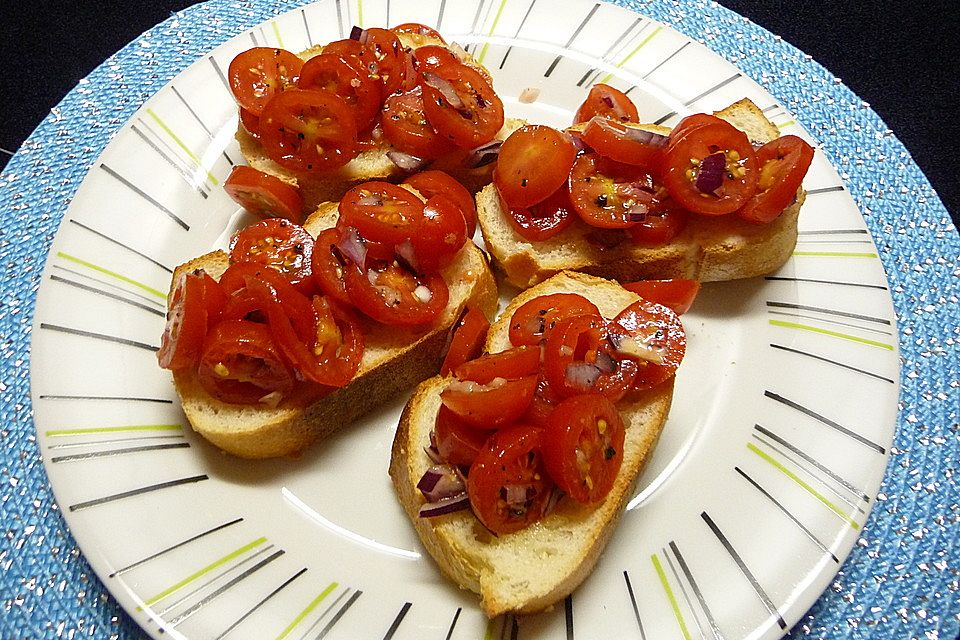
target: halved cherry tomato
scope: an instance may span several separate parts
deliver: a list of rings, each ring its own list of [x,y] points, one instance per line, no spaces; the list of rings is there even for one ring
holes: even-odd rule
[[[256,116],[260,116],[266,104],[278,93],[295,86],[303,64],[302,60],[293,53],[279,48],[255,47],[239,53],[231,62],[228,69],[229,84],[234,97],[240,106]]]
[[[348,261],[337,246],[341,239],[342,231],[335,227],[323,230],[317,237],[312,255],[312,274],[316,287],[324,294],[344,304],[352,304],[346,289],[344,274]]]
[[[475,200],[472,194],[458,181],[445,172],[434,170],[428,170],[411,175],[402,182],[412,187],[427,199],[439,194],[445,195],[455,202],[463,215],[467,225],[467,237],[472,238],[475,232],[477,223],[477,216]]]
[[[245,165],[241,165],[234,168],[224,184],[224,189],[229,196],[248,211],[260,217],[280,217],[299,224],[302,217],[303,199],[298,189],[274,176],[262,172]]]
[[[399,150],[422,159],[435,159],[451,151],[455,147],[447,138],[439,134],[425,116],[422,97],[422,88],[418,86],[408,91],[392,94],[385,100],[382,110],[381,124],[385,138]]]
[[[352,110],[358,131],[366,129],[376,117],[379,111],[381,99],[381,88],[369,76],[361,71],[362,66],[359,58],[353,57],[351,61],[348,54],[322,53],[311,58],[303,65],[297,85],[300,89],[326,91],[334,94],[345,100]]]
[[[515,310],[510,320],[509,333],[510,342],[514,345],[540,345],[559,320],[578,315],[600,316],[599,309],[582,295],[570,293],[555,293],[537,297],[524,303]]]
[[[397,34],[406,34],[414,36],[414,41],[421,42],[427,39],[439,40],[440,42],[446,44],[441,35],[435,29],[420,23],[407,22],[393,27],[390,30]]]
[[[302,227],[282,218],[269,218],[244,228],[233,236],[229,245],[231,263],[251,262],[272,267],[282,274],[291,284],[305,293],[310,293],[314,289],[311,279],[314,238]]]
[[[377,73],[373,52],[365,47],[357,40],[347,38],[330,42],[323,46],[321,53],[338,55],[350,64],[357,64],[357,70],[364,74],[367,78],[374,81],[378,88],[382,88],[382,84]]]
[[[514,422],[528,410],[538,382],[535,374],[512,380],[497,378],[488,384],[481,384],[476,382],[452,380],[441,393],[441,401],[464,421],[478,428],[489,429],[499,428]]]
[[[541,356],[539,346],[525,345],[511,348],[501,352],[485,354],[462,364],[455,369],[454,374],[457,379],[463,381],[472,381],[481,384],[488,384],[498,377],[511,380],[535,374],[539,371]]]
[[[604,396],[596,394],[586,394],[568,398],[559,404],[549,416],[543,439],[543,458],[546,469],[559,488],[579,503],[589,505],[597,504],[607,496],[614,485],[622,463],[625,435],[625,428],[621,417],[613,402]]]
[[[423,102],[427,118],[437,131],[451,140],[459,147],[471,149],[492,140],[504,123],[503,105],[489,81],[473,69],[463,64],[447,62],[423,73]]]
[[[487,438],[495,431],[479,429],[462,421],[450,410],[445,406],[441,404],[435,421],[434,434],[437,449],[442,459],[446,462],[453,465],[469,466],[474,462],[480,449],[485,445]]]
[[[542,125],[525,125],[512,133],[502,144],[493,176],[493,180],[502,198],[510,208],[526,208],[541,202],[554,193],[566,182],[576,157],[576,149],[567,136],[553,128]]]
[[[564,185],[545,200],[527,208],[508,208],[504,206],[508,211],[507,219],[515,230],[525,239],[536,242],[546,240],[557,235],[570,226],[577,217],[571,202],[568,188]]]
[[[665,157],[664,183],[671,197],[680,205],[688,210],[705,215],[721,215],[733,212],[742,206],[755,194],[758,177],[758,168],[755,154],[747,135],[721,119],[715,122],[692,128],[670,142]],[[714,170],[705,169],[709,165],[713,166]]]
[[[171,295],[166,324],[157,356],[160,367],[173,370],[196,366],[198,361],[208,327],[216,323],[226,303],[226,295],[217,282],[202,270],[198,270],[181,274]]]
[[[423,206],[422,214],[415,227],[411,240],[417,270],[421,272],[430,272],[445,268],[452,263],[458,253],[466,242],[466,223],[458,205],[444,194],[431,196]]]
[[[619,162],[642,167],[654,175],[658,175],[662,164],[663,148],[666,144],[666,137],[638,128],[626,126],[616,121],[597,116],[590,120],[584,129],[581,136],[585,143],[601,155]]]
[[[548,416],[562,399],[559,395],[555,393],[541,373],[537,383],[537,387],[530,405],[527,411],[518,421],[540,427],[546,427]]]
[[[736,213],[740,218],[757,223],[770,222],[780,215],[794,200],[814,156],[814,149],[798,136],[786,135],[765,144],[757,152],[757,161],[760,168],[757,193]]]
[[[243,126],[254,139],[260,139],[259,129],[260,131],[260,117],[242,107],[238,107],[239,118]]]
[[[412,53],[416,70],[421,74],[437,67],[444,63],[450,63],[461,64],[460,59],[447,47],[436,45],[426,45],[415,49]]]
[[[614,319],[609,341],[618,344],[617,356],[629,359],[622,362],[635,360],[639,367],[633,379],[633,388],[641,390],[651,388],[673,376],[685,354],[686,338],[682,324],[677,314],[665,306],[645,300],[639,300],[626,308]]]
[[[266,325],[242,320],[225,320],[215,325],[207,337],[199,360],[198,381],[209,394],[224,402],[234,404],[256,404],[262,401],[274,405],[293,389],[295,378],[293,373],[276,350],[270,331]]]
[[[674,127],[668,137],[668,148],[675,144],[691,131],[705,125],[723,122],[721,118],[708,113],[697,113],[685,117]]]
[[[575,114],[574,123],[586,122],[598,115],[618,122],[639,122],[639,115],[637,109],[628,96],[614,87],[604,84],[596,84],[591,89],[587,97]]]
[[[577,159],[570,174],[569,185],[571,200],[578,215],[591,226],[606,228],[626,228],[638,223],[656,206],[655,187],[652,176],[643,168],[616,162],[595,153],[587,153]]]
[[[373,52],[377,67],[377,73],[383,81],[383,96],[385,97],[396,91],[404,81],[406,68],[406,56],[408,55],[394,33],[389,30],[381,28],[368,28],[363,31],[360,41],[367,49]]]
[[[371,318],[385,324],[403,326],[427,324],[437,319],[446,307],[449,297],[449,291],[445,282],[440,274],[427,274],[415,276],[395,263],[379,262],[361,269],[355,265],[345,270],[345,280],[348,294],[356,307]]]
[[[690,307],[700,289],[700,282],[688,279],[671,279],[669,280],[643,280],[631,283],[621,284],[624,288],[651,302],[666,306],[679,315],[685,313]]]
[[[441,375],[446,376],[463,363],[476,357],[480,354],[490,325],[489,321],[482,311],[476,307],[468,307],[460,321],[453,328],[449,346],[446,352],[440,371]]]
[[[657,198],[648,211],[636,224],[626,229],[626,232],[634,243],[647,246],[660,246],[670,242],[685,229],[690,214],[668,197],[662,200],[659,199],[660,195],[658,192]]]
[[[609,339],[613,331],[611,322],[600,316],[578,315],[559,320],[545,340],[543,374],[550,386],[559,396],[564,398],[583,393],[601,393],[616,402],[631,389],[638,367],[633,360],[621,357],[615,350]]]
[[[352,188],[344,195],[338,206],[339,212],[338,226],[342,228],[349,226],[355,227],[363,237],[373,241],[391,244],[399,244],[411,237],[423,213],[423,202],[415,195],[409,191],[391,183],[371,181]]]
[[[262,323],[268,322],[267,315],[268,306],[278,302],[293,325],[300,340],[306,342],[312,341],[315,330],[315,315],[308,297],[293,287],[284,277],[272,267],[252,262],[239,262],[230,265],[220,278],[220,284],[228,297],[222,313],[222,320],[249,320]]]
[[[266,105],[260,115],[260,135],[263,149],[270,158],[288,169],[307,172],[334,169],[347,163],[357,154],[357,124],[351,108],[344,99],[328,92],[289,89],[276,95]]]
[[[542,448],[542,430],[531,426],[518,425],[494,433],[487,441],[471,466],[467,481],[467,491],[473,511],[482,524],[495,534],[502,535],[520,530],[541,518],[549,502],[553,487],[543,463]]]

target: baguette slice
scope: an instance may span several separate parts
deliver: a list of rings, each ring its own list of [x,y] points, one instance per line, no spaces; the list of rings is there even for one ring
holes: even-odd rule
[[[249,406],[224,403],[207,394],[192,371],[174,371],[174,383],[184,411],[194,430],[222,450],[243,458],[266,458],[295,454],[428,377],[438,372],[449,332],[466,306],[477,306],[489,317],[495,313],[498,297],[496,285],[484,254],[469,240],[452,263],[442,272],[449,288],[449,303],[442,316],[429,326],[412,328],[387,326],[359,316],[364,324],[365,349],[358,372],[348,385],[321,397],[313,390],[304,390],[283,400],[274,407],[265,405]],[[177,268],[173,279],[175,283],[181,271],[203,268],[217,280],[228,265],[227,253],[216,251],[195,259]],[[314,236],[337,222],[337,203],[326,203],[306,221],[305,228]]]
[[[469,510],[433,518],[420,518],[417,513],[424,500],[416,486],[424,472],[433,464],[424,452],[440,406],[439,395],[450,379],[436,376],[420,384],[403,412],[393,445],[390,472],[399,499],[424,544],[445,575],[464,588],[480,594],[482,611],[491,618],[507,612],[532,613],[547,608],[570,594],[591,572],[633,493],[635,481],[661,433],[672,401],[673,380],[646,392],[635,394],[617,403],[626,427],[623,467],[611,492],[597,507],[583,507],[569,499],[562,499],[550,516],[524,530],[496,537],[486,530]],[[563,272],[518,295],[490,328],[485,350],[496,353],[509,347],[509,320],[517,306],[543,293],[577,292],[592,300],[606,317],[611,317],[639,298],[611,281],[579,273]]]
[[[520,288],[526,288],[562,270],[575,270],[625,282],[647,279],[687,278],[703,281],[724,281],[766,274],[780,267],[791,255],[797,239],[797,219],[806,194],[801,187],[794,203],[772,222],[761,225],[749,223],[731,215],[715,217],[692,215],[684,231],[670,243],[657,247],[640,247],[621,236],[620,232],[595,229],[578,220],[561,233],[545,241],[533,243],[519,235],[508,221],[496,188],[491,183],[477,194],[478,218],[487,250],[493,255],[495,267],[503,272],[508,281]],[[762,144],[779,137],[779,131],[752,101],[743,99],[714,114],[745,132],[754,144]],[[666,134],[670,130],[654,125],[642,125],[644,129]],[[604,246],[603,239],[623,240],[611,247]]]

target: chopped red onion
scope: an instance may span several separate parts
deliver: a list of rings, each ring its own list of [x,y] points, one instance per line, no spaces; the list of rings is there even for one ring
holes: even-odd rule
[[[715,191],[723,184],[723,178],[726,172],[726,157],[724,153],[718,152],[703,158],[699,165],[695,184],[698,190],[704,193],[711,193]]]
[[[611,374],[617,370],[617,362],[608,353],[601,351],[597,355],[595,364],[601,373]]]
[[[335,245],[340,251],[343,256],[362,268],[366,268],[366,262],[367,250],[362,238],[356,228],[352,227],[347,227],[343,233],[339,242]]]
[[[418,516],[424,518],[435,517],[452,513],[470,508],[470,502],[466,493],[439,500],[435,502],[426,503],[420,507]]]
[[[575,362],[568,365],[565,373],[567,382],[574,388],[589,389],[595,385],[601,374],[600,368],[594,364],[583,362]]]
[[[584,131],[592,127],[598,127],[613,133],[613,134],[644,145],[657,148],[662,148],[666,146],[669,139],[667,136],[640,128],[623,125],[602,116],[594,116],[587,124],[584,128]]]
[[[361,27],[354,25],[351,29],[349,36],[350,39],[360,41],[364,33],[364,31]]]
[[[463,161],[463,165],[469,168],[478,168],[491,163],[497,160],[503,141],[499,140],[494,140],[478,147],[468,152]]]
[[[437,74],[432,72],[426,72],[422,74],[424,83],[440,92],[448,104],[455,110],[461,110],[465,106],[460,97],[451,83]]]
[[[456,468],[448,464],[438,464],[429,468],[420,479],[417,486],[428,502],[435,502],[442,499],[451,497],[467,491],[462,477]]]
[[[413,273],[418,273],[418,262],[414,247],[410,238],[405,238],[403,242],[396,246],[395,251],[395,255],[403,268]]]
[[[405,171],[417,171],[425,167],[430,161],[396,150],[389,150],[386,155],[397,167]]]
[[[505,493],[504,499],[508,506],[509,507],[524,505],[527,503],[530,486],[528,485],[512,484],[507,484],[502,487]]]

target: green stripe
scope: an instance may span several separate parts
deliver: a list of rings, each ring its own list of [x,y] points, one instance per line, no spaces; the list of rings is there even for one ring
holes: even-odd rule
[[[780,130],[781,130],[786,127],[796,124],[796,120],[789,120],[785,122],[780,124],[774,125]]]
[[[128,277],[77,257],[63,252],[58,252],[57,256],[66,260],[70,261],[121,281],[135,286],[164,300],[168,297],[166,294],[154,288]]]
[[[280,33],[278,24],[275,20],[271,22],[272,29],[277,40],[278,44],[280,48],[285,48],[282,37]]]
[[[638,51],[652,40],[661,30],[663,26],[658,26],[653,32],[642,41],[624,58],[616,65],[619,69],[620,68],[635,55]],[[600,80],[600,83],[607,83],[613,77],[613,73],[608,73],[604,78]]]
[[[680,627],[682,633],[685,640],[692,640],[684,620],[677,600],[670,586],[666,575],[656,554],[650,556],[654,567],[669,601],[675,617]]]
[[[495,30],[506,4],[506,0],[502,0],[495,16],[490,30],[487,36],[492,36]],[[490,43],[485,43],[481,49],[480,53],[477,59],[478,63],[482,64]]]
[[[167,134],[187,155],[194,163],[197,167],[202,169],[201,161],[174,132],[153,110],[148,108],[147,112],[151,117]],[[214,185],[219,185],[219,181],[209,170],[205,170],[207,175],[207,179]]]
[[[788,477],[812,495],[840,517],[856,530],[859,530],[860,526],[847,514],[825,496],[819,492],[787,468],[781,463],[773,458],[768,454],[762,451],[751,443],[747,443],[748,448]]]
[[[219,567],[236,558],[248,551],[266,542],[267,537],[261,537],[251,542],[224,556],[180,581],[149,599],[143,602],[141,606],[137,607],[137,611],[141,611],[144,607],[148,607],[152,605]]]
[[[363,11],[362,0],[358,0],[357,4],[358,12],[358,16],[357,23],[360,28],[364,28],[363,17]]]
[[[333,590],[337,588],[338,583],[334,582],[329,585],[287,626],[275,640],[281,640],[284,638],[330,594]]]
[[[807,331],[844,339],[893,351],[894,347],[890,344],[871,340],[852,335],[797,323],[770,319],[768,321],[771,325]]]
[[[170,424],[166,425],[134,425],[111,427],[49,430],[44,433],[48,437],[54,437],[87,434],[98,434],[120,432],[153,431],[181,431],[183,426],[175,424]]]
[[[810,257],[838,257],[861,258],[870,258],[874,259],[878,258],[878,254],[870,252],[827,252],[805,251],[796,251],[791,255],[795,256]]]

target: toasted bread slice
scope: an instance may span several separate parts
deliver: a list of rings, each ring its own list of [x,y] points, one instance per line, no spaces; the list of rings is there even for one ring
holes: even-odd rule
[[[671,243],[656,247],[643,247],[634,244],[620,232],[596,229],[578,220],[564,231],[546,241],[532,242],[519,235],[508,221],[496,188],[491,184],[477,194],[478,219],[487,249],[493,257],[495,267],[503,272],[508,281],[521,288],[531,286],[562,270],[575,270],[625,282],[647,279],[687,278],[703,281],[724,281],[766,274],[778,268],[790,257],[796,243],[798,214],[806,195],[801,188],[793,204],[772,222],[761,225],[749,223],[734,216],[691,216],[685,229]],[[753,143],[762,144],[779,136],[779,131],[752,101],[744,99],[714,114],[745,132]],[[644,125],[644,129],[668,134],[663,127]]]
[[[545,519],[520,531],[496,537],[486,530],[469,510],[432,518],[420,518],[417,512],[425,500],[415,486],[432,463],[424,452],[440,406],[440,394],[450,379],[438,376],[421,383],[403,411],[392,449],[390,472],[398,497],[427,550],[447,576],[462,587],[480,594],[482,609],[490,618],[506,612],[529,613],[543,610],[571,593],[590,573],[612,533],[634,489],[634,483],[654,447],[667,418],[672,398],[673,380],[645,392],[632,395],[617,403],[626,427],[623,465],[611,493],[597,507],[585,507],[564,498]],[[509,348],[509,318],[521,304],[539,295],[560,292],[577,292],[593,301],[604,315],[610,318],[639,298],[611,281],[579,273],[563,272],[518,295],[491,327],[486,344],[487,352],[497,352]]]
[[[485,256],[473,243],[468,241],[452,263],[442,271],[449,288],[448,307],[435,322],[426,327],[391,327],[363,318],[365,348],[358,372],[348,385],[319,398],[315,390],[304,389],[273,406],[264,405],[250,406],[223,403],[206,393],[191,370],[174,372],[175,385],[185,413],[194,430],[222,450],[243,458],[266,458],[294,454],[396,396],[400,392],[438,372],[449,332],[466,305],[478,307],[489,317],[495,312],[498,298],[497,288]],[[228,266],[227,253],[216,251],[195,259],[177,268],[173,278],[175,283],[181,272],[202,268],[216,280]],[[327,203],[311,216],[304,226],[314,236],[337,222],[337,203]]]

